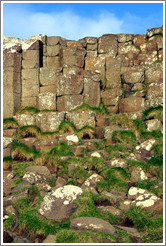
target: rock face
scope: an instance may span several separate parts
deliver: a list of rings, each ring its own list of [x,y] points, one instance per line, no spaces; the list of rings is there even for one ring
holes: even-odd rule
[[[116,234],[115,229],[111,224],[101,219],[100,219],[93,217],[82,217],[78,218],[71,220],[71,224],[70,227],[71,229],[80,230],[89,230],[101,232],[106,233],[113,235],[115,235]]]
[[[163,46],[162,27],[149,29],[145,35],[119,34],[118,35],[106,34],[98,38],[94,37],[87,37],[77,41],[70,41],[62,38],[42,35],[34,36],[29,40],[23,40],[12,38],[4,37],[4,43],[3,78],[4,88],[3,92],[4,118],[12,117],[19,108],[29,106],[36,107],[40,110],[46,109],[48,110],[69,111],[83,104],[88,104],[92,107],[99,107],[101,98],[110,113],[115,113],[119,112],[124,113],[136,112],[141,111],[148,107],[157,106],[163,103],[163,66],[162,62],[163,58]]]
[[[90,126],[94,128],[95,126],[95,113],[92,111],[86,111],[82,110],[84,111],[75,111],[67,113],[66,117],[68,121],[72,122],[78,129],[80,129],[85,126]]]
[[[42,203],[41,202],[41,206],[39,210],[39,213],[48,219],[60,220],[61,219],[67,218],[75,211],[73,202],[80,197],[79,196],[83,193],[82,189],[76,186],[71,185],[67,185],[67,186],[60,187],[50,194],[45,196]]]

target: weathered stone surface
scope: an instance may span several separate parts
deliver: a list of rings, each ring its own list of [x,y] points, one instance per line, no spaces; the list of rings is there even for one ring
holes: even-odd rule
[[[3,148],[3,157],[10,156],[11,156],[11,147],[6,147],[8,148]]]
[[[21,102],[21,106],[24,107],[28,107],[32,106],[33,107],[37,107],[37,96],[34,96],[30,97],[22,97]]]
[[[103,180],[103,176],[102,178],[101,176],[97,174],[95,174],[91,175],[83,184],[82,187],[81,187],[83,191],[86,190],[90,190],[91,187],[95,188],[95,187],[97,183],[98,182],[102,180]]]
[[[112,133],[115,131],[121,130],[119,131],[124,130],[128,130],[117,126],[108,126],[104,128],[104,138],[108,139],[112,137]]]
[[[57,86],[57,95],[59,96],[64,95],[81,94],[81,93],[83,90],[83,74],[81,75],[76,75],[64,76],[60,76]]]
[[[10,137],[14,137],[17,132],[17,129],[3,129],[3,136]]]
[[[126,168],[127,166],[127,161],[125,159],[119,158],[113,158],[110,163],[110,167],[117,167]]]
[[[65,45],[66,44],[66,40],[58,36],[47,36],[47,46],[54,46],[58,44]]]
[[[3,202],[4,206],[13,205],[14,204],[19,200],[23,198],[27,198],[28,196],[28,190],[26,190],[20,193],[8,196],[3,198]]]
[[[161,121],[160,121],[157,119],[151,119],[153,120],[149,120],[145,121],[145,124],[148,132],[149,130],[150,132],[154,130],[161,130],[162,132],[163,127]]]
[[[39,190],[51,191],[49,190],[51,190],[51,186],[49,185],[48,184],[47,180],[45,176],[46,175],[41,175],[40,173],[40,175],[36,172],[33,169],[33,172],[26,172],[23,177],[23,181],[24,180],[30,183],[31,184],[35,184],[35,186],[37,186]]]
[[[152,207],[159,199],[157,196],[144,189],[143,189],[136,187],[131,187],[128,192],[128,198],[133,200],[131,204],[134,205],[138,206],[142,206],[144,208]]]
[[[129,54],[138,54],[139,53],[139,49],[137,48],[133,45],[127,45],[123,44],[125,45],[119,46],[118,51],[118,55]]]
[[[59,79],[59,75],[61,71],[61,69],[59,68],[47,67],[44,67],[40,68],[40,83],[42,86],[55,85],[56,87],[56,83],[57,85]]]
[[[63,96],[57,97],[57,110],[60,111],[69,111],[82,105],[83,103],[83,96],[81,95],[65,95]]]
[[[149,38],[155,35],[163,34],[163,28],[161,27],[156,28],[148,29],[146,33],[147,37]]]
[[[57,89],[56,86],[58,85],[50,85],[46,86],[40,86],[39,91],[39,93],[51,93],[56,94],[57,93]]]
[[[60,220],[61,219],[67,218],[75,211],[74,206],[74,201],[78,199],[82,193],[83,192],[82,189],[76,186],[71,185],[67,185],[59,188],[52,192],[48,195],[44,197],[43,201],[41,204],[39,211],[39,213],[48,219]]]
[[[122,94],[122,90],[119,88],[115,88],[113,89],[102,91],[101,92],[101,97],[104,104],[105,105],[107,106],[116,105],[118,104],[119,98]]]
[[[104,35],[98,39],[98,53],[101,54],[105,53],[110,55],[111,56],[116,56],[117,52],[117,36],[112,34],[108,34]]]
[[[112,206],[98,206],[97,208],[102,211],[110,212],[111,213],[117,217],[122,217],[123,215],[122,211]]]
[[[139,111],[144,109],[144,99],[140,97],[130,97],[128,98],[124,98],[120,100],[119,105],[119,109],[120,113],[134,112]]]
[[[83,91],[84,99],[84,103],[85,103],[91,106],[92,107],[98,107],[100,103],[100,82],[95,82],[91,79],[87,78],[84,78],[84,93]]]
[[[11,187],[13,181],[14,183],[13,179],[12,181],[13,177],[11,174],[11,171],[3,171],[3,196],[6,196],[10,194],[11,192]]]
[[[148,100],[152,100],[156,101],[154,100],[158,97],[163,97],[163,83],[156,83],[158,84],[154,83],[151,83],[151,84],[147,86],[147,94],[146,96]]]
[[[14,193],[20,191],[24,189],[28,189],[31,188],[31,184],[30,183],[26,181],[23,181],[17,185],[12,189],[12,193]]]
[[[131,34],[118,34],[117,37],[118,37],[118,41],[119,43],[123,43],[128,42],[133,40],[133,35]]]
[[[47,67],[56,67],[56,68],[60,67],[60,60],[59,56],[53,56],[49,57],[48,55],[47,60]]]
[[[44,239],[42,243],[55,243],[56,241],[56,235],[48,235],[45,240]]]
[[[33,149],[34,147],[34,145],[37,140],[38,139],[33,137],[30,137],[26,138],[20,139],[20,143],[22,143],[29,147],[29,148]]]
[[[140,238],[141,236],[142,238],[142,234],[136,229],[132,227],[128,227],[120,226],[115,225],[115,228],[117,228],[121,230],[123,230],[127,232],[133,236],[136,237]]]
[[[3,137],[3,148],[6,148],[12,145],[13,141],[13,138],[9,137]]]
[[[144,80],[144,72],[142,71],[128,71],[124,73],[123,72],[122,80],[123,78],[123,82],[128,83],[134,83],[132,84],[138,83],[142,83]]]
[[[145,82],[148,83],[157,83],[162,82],[163,78],[163,64],[159,63],[155,63],[150,66],[146,67],[145,72]]]
[[[13,117],[17,122],[19,125],[20,126],[35,125],[36,123],[35,115],[31,114],[17,114],[14,116]]]
[[[47,139],[48,140],[36,141],[34,144],[34,146],[37,151],[41,151],[50,149],[52,147],[58,143],[58,140],[56,139],[51,140]]]
[[[71,221],[70,229],[81,230],[89,230],[101,232],[113,235],[117,234],[116,233],[115,228],[109,223],[108,222],[101,219],[100,219],[93,217],[81,217],[73,219]]]
[[[151,150],[153,146],[153,144],[157,141],[154,139],[150,139],[148,140],[147,140],[142,143],[138,146],[136,146],[136,150],[138,150],[142,148],[143,149],[148,150],[146,151],[151,151]]]
[[[120,202],[120,204],[119,208],[124,211],[126,212],[130,210],[131,206],[131,200],[126,200],[128,199],[125,200]]]
[[[64,121],[64,117],[65,113],[63,112],[48,112],[44,113],[38,113],[36,116],[36,125],[40,128],[42,132],[52,132],[57,131],[60,124],[60,123]]]
[[[144,35],[140,34],[135,34],[137,35],[134,35],[133,41],[134,45],[140,45],[146,43],[146,38],[145,40],[146,36],[147,35],[142,34]]]
[[[47,56],[51,56],[50,57],[54,56],[58,56],[60,51],[60,45],[56,45],[54,46],[47,46]]]
[[[34,172],[40,175],[49,176],[50,174],[50,173],[49,169],[45,166],[30,166],[26,168],[26,172],[32,172],[33,173]]]
[[[103,79],[105,76],[105,58],[103,57],[87,57],[85,60],[85,70],[89,70],[93,72],[100,73],[102,76]]]
[[[80,48],[76,47],[70,48],[72,47],[64,47],[62,50],[63,63],[63,67],[71,67],[69,66],[83,67],[84,63],[85,50],[81,47]]]
[[[76,75],[80,75],[83,70],[83,68],[77,67],[64,67],[63,70],[63,75],[65,76]]]
[[[107,58],[106,59],[106,79],[107,79],[106,83],[106,87],[110,88],[121,87],[121,73],[120,75],[121,69],[121,65],[118,59],[109,57]]]
[[[75,111],[67,113],[66,118],[67,120],[71,122],[75,125],[77,129],[81,129],[83,127],[87,125],[93,127],[94,129],[95,125],[95,113],[92,111],[86,111],[82,110],[84,111]]]
[[[39,66],[39,50],[25,50],[27,51],[23,51],[22,56],[23,57],[22,66],[24,68],[38,68]]]
[[[144,180],[148,179],[148,178],[142,169],[143,168],[137,167],[135,167],[131,173],[131,181],[135,182]]]
[[[67,39],[67,47],[73,47],[71,48],[76,47],[82,47],[81,43],[80,43],[76,41],[68,41]]]
[[[47,109],[50,110],[56,110],[56,94],[47,92],[48,93],[39,93],[38,98],[38,109],[41,110]]]

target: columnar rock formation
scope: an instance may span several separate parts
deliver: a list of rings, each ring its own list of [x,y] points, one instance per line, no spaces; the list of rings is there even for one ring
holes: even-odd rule
[[[127,113],[136,118],[145,109],[151,106],[161,105],[163,97],[162,93],[163,67],[163,47],[162,28],[154,28],[147,31],[146,35],[116,34],[118,35],[106,34],[98,38],[94,37],[86,37],[77,41],[72,41],[57,37],[47,36],[43,35],[33,36],[31,40],[21,40],[8,37],[4,37],[4,57],[3,94],[4,118],[12,117],[20,107],[31,106],[36,107],[40,110],[44,109],[62,111],[69,111],[85,103],[97,108],[102,100],[110,113]]]

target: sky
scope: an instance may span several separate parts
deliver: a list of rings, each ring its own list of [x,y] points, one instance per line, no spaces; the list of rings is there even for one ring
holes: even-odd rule
[[[118,33],[145,34],[147,29],[158,27],[163,25],[163,4],[151,2],[147,3],[114,3],[110,2],[104,3],[95,2],[91,3],[59,3],[55,2],[49,3],[40,2],[34,3],[3,3],[3,36],[11,36],[16,38],[27,39],[34,35],[41,34],[45,34],[49,36],[59,36],[71,40],[77,40],[84,37],[89,36],[99,37],[107,33],[117,34]]]

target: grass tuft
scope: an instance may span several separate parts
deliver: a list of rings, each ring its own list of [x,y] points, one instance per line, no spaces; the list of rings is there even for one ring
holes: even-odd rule
[[[157,119],[161,121],[162,123],[163,121],[163,107],[164,106],[160,105],[156,107],[151,107],[145,110],[143,113],[142,119],[144,120],[151,119]]]
[[[25,108],[21,108],[15,113],[18,114],[35,114],[39,112],[40,112],[40,110],[34,107],[23,107]]]
[[[91,107],[90,105],[86,104],[81,104],[83,105],[76,107],[78,108],[76,108],[71,111],[75,111],[86,110],[93,111],[98,114],[108,114],[108,111],[103,102],[101,101],[99,105],[99,107]]]
[[[136,136],[133,131],[114,131],[112,135],[112,138],[115,143],[131,144],[135,144],[137,143],[137,139]]]
[[[18,135],[21,137],[35,137],[39,138],[40,136],[40,128],[35,125],[30,125],[32,126],[25,126],[19,127],[18,131]]]
[[[35,155],[39,152],[33,149],[28,148],[27,146],[23,144],[18,141],[16,142],[14,142],[12,146],[12,156],[13,160],[27,161],[31,161],[34,160]]]
[[[5,118],[7,119],[3,119],[3,128],[4,130],[9,129],[17,129],[18,127],[18,123],[13,119],[15,118]]]

